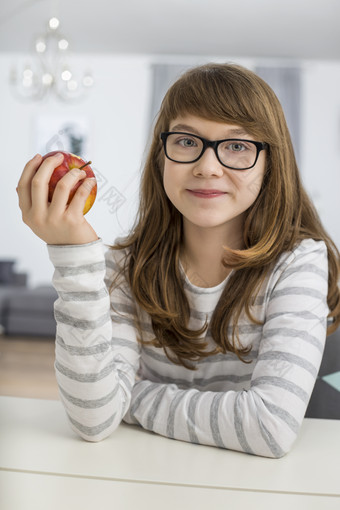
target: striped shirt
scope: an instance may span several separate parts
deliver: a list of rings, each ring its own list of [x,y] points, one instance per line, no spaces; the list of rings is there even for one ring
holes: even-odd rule
[[[48,246],[50,258],[55,267],[53,282],[59,296],[55,304],[57,327],[55,368],[61,398],[72,427],[80,436],[89,441],[98,441],[110,435],[123,420],[171,438],[246,452],[250,454],[278,458],[289,451],[298,434],[320,366],[326,336],[328,275],[327,250],[323,241],[303,240],[292,252],[282,254],[262,285],[250,312],[263,323],[257,326],[244,313],[239,319],[239,337],[243,347],[252,346],[246,364],[231,353],[213,355],[197,362],[195,371],[176,365],[167,358],[162,348],[140,345],[134,319],[137,312],[141,318],[143,340],[154,338],[150,317],[139,310],[127,285],[121,285],[110,293],[108,289],[124,255],[122,251],[104,250],[101,240],[86,245]],[[194,286],[185,276],[184,286],[190,307],[190,328],[197,329],[210,319],[228,279],[211,289]],[[208,327],[204,335],[208,344],[214,345]]]

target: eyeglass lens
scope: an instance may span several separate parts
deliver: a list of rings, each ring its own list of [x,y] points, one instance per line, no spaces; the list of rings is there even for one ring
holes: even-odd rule
[[[222,164],[237,169],[245,169],[254,165],[257,155],[257,148],[255,144],[242,140],[234,139],[231,139],[220,142],[217,148],[218,156]],[[168,157],[178,162],[188,163],[197,160],[202,154],[204,147],[203,141],[199,138],[193,135],[176,133],[172,133],[167,136],[166,149]]]

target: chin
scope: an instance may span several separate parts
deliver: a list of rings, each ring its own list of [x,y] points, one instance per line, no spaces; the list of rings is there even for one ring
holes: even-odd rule
[[[206,218],[199,220],[196,218],[194,219],[186,218],[186,222],[187,222],[197,228],[206,229],[216,229],[225,227],[229,222],[228,220],[226,221],[222,221],[212,220],[214,219],[209,220]]]

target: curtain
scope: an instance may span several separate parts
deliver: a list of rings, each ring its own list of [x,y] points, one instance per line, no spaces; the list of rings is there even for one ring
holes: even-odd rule
[[[164,96],[171,85],[188,69],[193,66],[174,64],[154,64],[151,66],[152,80],[152,87],[150,109],[150,117],[149,122],[151,127],[154,123]]]
[[[259,66],[255,68],[255,72],[269,84],[277,96],[283,108],[287,123],[291,136],[297,160],[299,163],[300,155],[300,138],[301,116],[301,69],[298,67],[263,67]]]

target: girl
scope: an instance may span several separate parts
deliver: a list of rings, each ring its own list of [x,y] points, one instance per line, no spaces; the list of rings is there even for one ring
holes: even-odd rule
[[[27,164],[18,185],[19,202],[24,222],[47,243],[50,257],[55,267],[53,282],[59,296],[55,304],[57,327],[55,367],[61,398],[72,427],[86,440],[98,441],[112,433],[123,420],[171,438],[278,458],[290,450],[302,422],[321,362],[329,319],[328,333],[334,331],[340,322],[339,278],[339,252],[325,232],[316,213],[301,184],[289,134],[280,104],[270,87],[253,73],[236,65],[209,64],[190,70],[173,85],[164,98],[154,130],[152,143],[142,178],[139,213],[131,233],[104,253],[102,242],[81,213],[92,183],[85,179],[68,208],[66,204],[72,186],[84,177],[83,171],[73,169],[59,182],[51,204],[47,200],[47,186],[53,170],[61,161],[56,156],[42,162],[39,154]]]

